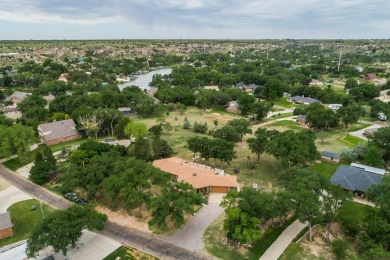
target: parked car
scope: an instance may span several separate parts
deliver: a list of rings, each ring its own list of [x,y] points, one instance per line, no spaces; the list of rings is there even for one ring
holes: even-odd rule
[[[378,119],[382,121],[386,121],[387,120],[387,116],[383,113],[379,113],[378,115]]]
[[[67,193],[66,192],[65,197],[70,200],[74,200],[78,198],[78,196],[74,193]]]

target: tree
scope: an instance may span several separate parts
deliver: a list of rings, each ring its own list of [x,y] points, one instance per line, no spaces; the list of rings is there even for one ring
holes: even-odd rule
[[[207,122],[202,123],[204,124],[201,123],[197,124],[199,123],[195,122],[193,127],[193,131],[197,133],[203,133],[207,132],[208,129]]]
[[[232,239],[235,243],[239,242],[243,244],[247,243],[251,244],[259,240],[261,236],[261,232],[258,226],[260,224],[260,220],[254,217],[250,217],[247,213],[241,211],[240,208],[229,208],[225,210],[226,214],[226,217],[224,221],[223,228],[227,233],[227,238]]]
[[[183,127],[183,129],[187,129],[191,128],[191,125],[187,118],[187,116],[184,120]]]
[[[239,105],[240,112],[244,115],[248,114],[250,111],[254,102],[256,101],[256,98],[252,95],[244,94],[239,97],[237,101]]]
[[[159,124],[157,125],[155,125],[149,128],[148,131],[154,135],[156,137],[160,137],[163,130],[162,126]]]
[[[240,141],[242,142],[243,136],[247,134],[252,134],[252,131],[250,127],[250,123],[248,120],[242,119],[233,119],[228,122],[227,126],[229,126],[233,127],[240,137]]]
[[[30,150],[30,146],[36,141],[35,135],[35,131],[30,127],[19,124],[15,124],[9,127],[0,125],[0,155],[4,157],[10,156],[14,154],[18,155],[19,158],[23,160],[26,156]]]
[[[363,156],[365,163],[370,166],[375,167],[379,167],[383,166],[384,161],[383,160],[381,157],[381,152],[379,148],[374,145],[369,145]]]
[[[360,115],[361,108],[355,105],[350,105],[352,106],[343,106],[338,109],[337,112],[342,122],[345,126],[347,129],[350,124],[358,122]]]
[[[130,121],[126,126],[124,130],[125,135],[130,138],[131,137],[133,136],[136,140],[138,143],[139,139],[141,139],[146,136],[147,132],[147,126],[145,125],[147,124]]]
[[[358,81],[356,79],[350,78],[348,79],[347,79],[345,84],[345,88],[350,89],[358,86]]]
[[[304,131],[297,133],[291,130],[287,130],[287,131],[280,133],[273,137],[271,137],[267,144],[266,148],[266,152],[272,155],[281,160],[282,164],[283,164],[289,167],[293,165],[304,164],[314,161],[319,158],[319,154],[314,143],[315,137],[314,133],[310,131]]]
[[[384,176],[382,179],[382,185],[373,185],[368,189],[367,194],[368,198],[373,201],[378,208],[380,213],[382,217],[386,218],[389,223],[390,223],[390,176]]]
[[[86,130],[89,136],[93,136],[96,139],[101,126],[103,122],[103,119],[98,118],[96,115],[94,115],[90,116],[80,117],[78,121]]]
[[[390,128],[386,127],[388,128],[381,128],[376,131],[373,138],[372,143],[378,147],[381,151],[382,156],[381,156],[384,161],[384,168],[387,169],[388,162],[390,161]]]
[[[248,138],[247,142],[251,151],[251,152],[256,154],[256,160],[258,164],[261,154],[265,152],[268,140],[269,140],[269,138],[267,130],[263,128],[258,128],[255,133],[254,136],[256,137]]]
[[[332,110],[323,106],[322,104],[318,103],[311,103],[307,108],[306,121],[309,126],[313,128],[322,129],[328,129],[328,128],[337,126],[339,120],[338,119],[335,112]]]
[[[205,201],[200,194],[195,192],[190,184],[182,182],[170,182],[163,186],[161,195],[153,198],[152,199],[148,207],[152,210],[152,220],[148,223],[152,226],[157,226],[158,228],[165,229],[167,228],[167,221],[171,220],[174,221],[176,227],[179,227],[184,224],[184,214],[194,214],[194,205],[201,205],[205,203]]]
[[[213,132],[213,137],[218,138],[235,143],[239,142],[240,140],[240,133],[234,127],[227,125],[223,127],[218,129]]]
[[[30,170],[30,174],[29,178],[35,183],[39,185],[41,185],[47,182],[55,173],[57,169],[56,160],[54,157],[50,148],[46,146],[42,153],[38,152],[35,157],[35,161],[33,166],[32,166]]]
[[[125,129],[126,125],[131,121],[128,117],[120,117],[117,124],[115,127],[115,132],[118,139],[124,139],[126,138]]]
[[[93,230],[102,230],[104,226],[107,216],[97,212],[91,207],[83,207],[75,205],[65,210],[57,210],[47,216],[34,228],[30,237],[27,241],[26,253],[28,257],[35,257],[38,252],[48,246],[52,246],[55,252],[57,253],[61,251],[65,257],[67,253],[67,247],[70,245],[75,247],[77,242],[82,235],[82,230],[86,228]]]
[[[351,163],[357,159],[358,157],[358,153],[356,149],[352,148],[343,148],[341,155],[341,159],[350,163]]]
[[[268,112],[270,111],[273,105],[272,103],[268,102],[256,102],[252,104],[251,111],[254,115],[255,113],[255,120],[259,120],[260,121],[267,117]]]

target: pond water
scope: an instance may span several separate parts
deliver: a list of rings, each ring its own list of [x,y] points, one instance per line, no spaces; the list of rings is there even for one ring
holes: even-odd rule
[[[137,86],[142,90],[146,89],[149,90],[150,88],[150,86],[148,85],[152,80],[153,75],[158,74],[164,75],[169,74],[172,72],[172,68],[164,68],[160,69],[154,70],[144,74],[138,75],[137,74],[137,78],[128,82],[120,84],[118,84],[118,86],[121,91],[126,87],[133,85]]]

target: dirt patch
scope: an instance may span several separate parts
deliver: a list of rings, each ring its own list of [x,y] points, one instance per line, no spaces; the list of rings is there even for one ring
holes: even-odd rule
[[[126,227],[138,229],[138,230],[149,233],[153,233],[148,229],[148,224],[140,220],[133,216],[126,214],[126,212],[122,211],[115,211],[117,212],[112,211],[107,208],[101,206],[97,206],[96,209],[98,212],[103,213],[107,215],[109,221],[113,222]]]

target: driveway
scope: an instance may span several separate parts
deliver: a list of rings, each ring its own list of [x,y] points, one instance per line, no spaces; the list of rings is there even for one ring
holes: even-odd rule
[[[62,253],[53,254],[54,253],[51,247],[41,251],[37,259],[44,259],[49,256],[53,255],[56,260],[73,259],[103,259],[116,249],[121,246],[121,244],[111,239],[97,233],[86,230],[84,230],[81,238],[76,244],[76,248],[69,247],[68,250],[67,257],[63,256]],[[15,259],[19,260],[26,259],[25,248],[26,250],[26,241],[24,243],[0,254],[0,259]]]
[[[384,126],[375,124],[370,126],[354,132],[350,132],[349,134],[353,136],[357,137],[366,141],[368,140],[363,134],[365,130],[370,129],[379,128]]]
[[[170,236],[162,237],[162,239],[167,241],[177,246],[188,249],[194,251],[198,251],[203,250],[204,246],[203,240],[203,236],[204,232],[209,225],[223,212],[223,208],[219,206],[221,200],[225,193],[211,193],[209,197],[209,204],[204,206],[199,212],[195,215],[178,231]]]
[[[0,192],[0,213],[5,213],[10,206],[17,202],[30,199],[33,198],[14,186],[9,186],[9,187]]]

